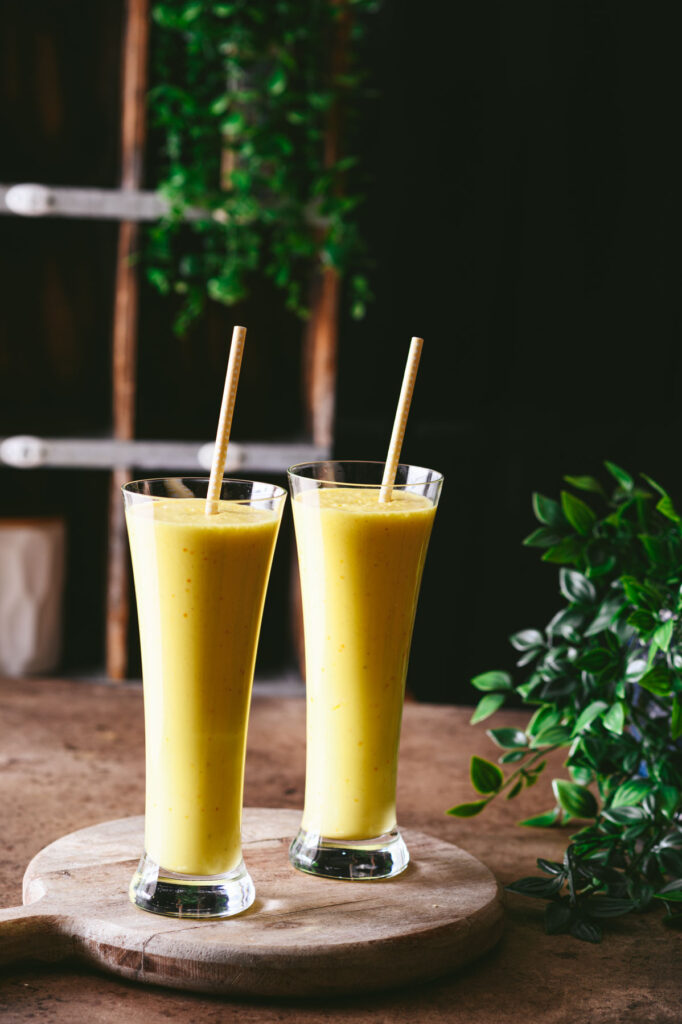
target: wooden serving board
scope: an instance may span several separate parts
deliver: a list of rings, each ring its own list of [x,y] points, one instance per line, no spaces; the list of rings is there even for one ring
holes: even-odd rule
[[[245,808],[243,823],[244,858],[256,886],[256,901],[246,913],[225,920],[200,922],[165,918],[139,910],[128,901],[128,885],[143,846],[143,817],[120,819],[77,831],[44,848],[30,863],[24,878],[24,906],[0,911],[0,966],[26,959],[54,962],[71,957],[119,975],[146,983],[211,993],[268,996],[323,996],[388,988],[432,979],[458,969],[491,948],[501,936],[504,914],[498,885],[487,867],[457,847],[417,831],[403,831],[412,859],[407,871],[393,880],[348,882],[314,878],[292,869],[287,858],[288,846],[300,823],[300,811]]]

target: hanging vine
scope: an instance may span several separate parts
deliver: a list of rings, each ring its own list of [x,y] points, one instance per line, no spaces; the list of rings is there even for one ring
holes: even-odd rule
[[[264,271],[285,294],[287,308],[306,316],[306,290],[312,268],[330,267],[345,276],[353,316],[362,318],[370,293],[366,275],[367,257],[355,216],[363,196],[350,185],[358,176],[358,158],[347,154],[331,161],[324,145],[332,116],[347,126],[352,117],[352,102],[365,92],[357,54],[377,0],[272,0],[266,5],[247,0],[223,3],[206,0],[163,0],[153,6],[152,71],[154,85],[149,95],[151,125],[161,142],[159,190],[169,204],[169,213],[149,229],[144,257],[148,279],[162,293],[183,297],[174,328],[181,334],[203,310],[207,297],[230,306],[247,296],[253,272]],[[333,52],[343,52],[342,60],[333,60]]]

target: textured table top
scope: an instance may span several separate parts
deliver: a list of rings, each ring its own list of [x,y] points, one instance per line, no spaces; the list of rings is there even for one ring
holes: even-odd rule
[[[682,1020],[682,941],[653,915],[615,921],[598,947],[563,936],[546,937],[542,927],[542,903],[509,897],[506,932],[497,949],[457,976],[424,986],[377,995],[313,1002],[282,1003],[227,1000],[143,987],[78,967],[26,967],[0,975],[0,1018],[3,1023],[92,1021],[101,1024],[151,1024],[220,1022],[321,1024],[331,1019],[351,1024],[424,1024],[451,1021],[460,1024],[665,1024]],[[0,682],[0,899],[2,907],[21,903],[21,881],[26,864],[42,847],[68,832],[105,820],[144,812],[144,784],[142,700],[140,688],[49,680]],[[463,821],[444,816],[446,808],[471,797],[467,766],[472,753],[492,753],[483,725],[470,728],[468,709],[410,704],[406,705],[399,777],[399,821],[461,845],[489,865],[502,882],[533,872],[536,856],[560,857],[566,838],[562,833],[516,828],[515,821],[550,806],[549,777],[514,803],[495,804],[481,817]],[[244,803],[254,806],[302,807],[304,774],[304,704],[300,699],[257,698],[253,701]],[[497,715],[494,724],[521,724],[525,717],[511,711]]]

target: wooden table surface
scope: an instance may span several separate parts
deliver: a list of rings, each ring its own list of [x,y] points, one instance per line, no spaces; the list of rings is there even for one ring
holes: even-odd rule
[[[144,987],[76,966],[26,966],[0,975],[0,1019],[2,1023],[29,1022],[115,1024],[195,1024],[284,1022],[318,1024],[332,1020],[352,1024],[426,1024],[445,1021],[466,1024],[662,1024],[682,1021],[682,938],[663,927],[657,914],[615,921],[598,947],[563,936],[545,936],[542,925],[542,903],[509,896],[506,933],[496,950],[458,975],[428,985],[370,996],[312,1002],[282,1003],[228,1000]],[[45,845],[73,830],[105,820],[144,812],[144,777],[142,699],[139,687],[48,680],[0,682],[0,899],[2,907],[21,903],[21,880],[28,861]],[[536,856],[561,857],[566,834],[518,828],[514,821],[552,806],[548,779],[514,802],[494,805],[482,817],[460,821],[444,815],[446,808],[471,796],[467,767],[471,753],[490,753],[484,725],[470,728],[468,709],[410,704],[405,709],[399,780],[399,820],[462,846],[489,865],[503,883],[533,872]],[[258,696],[252,708],[245,790],[246,805],[301,808],[304,782],[304,701]],[[497,715],[494,724],[522,724],[524,716],[510,711]]]

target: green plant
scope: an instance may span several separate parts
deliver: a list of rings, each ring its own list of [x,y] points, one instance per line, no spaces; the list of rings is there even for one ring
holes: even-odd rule
[[[483,695],[470,721],[482,722],[514,694],[535,709],[525,730],[498,728],[487,733],[502,752],[498,763],[512,768],[506,778],[500,765],[476,756],[471,761],[471,780],[481,799],[453,807],[448,813],[465,818],[479,813],[496,797],[514,798],[539,780],[551,751],[565,748],[570,779],[553,779],[554,807],[519,824],[531,827],[555,827],[579,818],[590,821],[572,835],[562,863],[538,859],[543,876],[524,878],[506,887],[512,892],[547,900],[545,922],[548,933],[569,932],[581,940],[600,941],[602,920],[662,903],[666,910],[665,924],[682,925],[682,669],[682,521],[665,489],[645,475],[641,486],[619,466],[604,463],[616,486],[610,495],[594,477],[564,477],[571,488],[591,494],[587,502],[567,489],[559,502],[535,493],[532,506],[540,525],[523,544],[544,549],[543,561],[559,564],[559,585],[565,604],[543,630],[525,629],[509,638],[519,655],[517,664],[530,674],[517,686],[506,671],[489,671],[471,680]],[[592,505],[602,505],[601,519]]]
[[[363,90],[359,64],[360,45],[376,0],[278,0],[266,5],[244,0],[161,0],[153,6],[152,76],[155,83],[149,95],[151,125],[162,142],[160,191],[170,205],[169,214],[149,229],[145,257],[148,279],[161,293],[179,295],[183,305],[175,326],[181,334],[204,307],[207,297],[229,305],[246,297],[251,273],[262,268],[285,293],[287,307],[306,316],[304,289],[312,266],[330,267],[347,277],[353,316],[362,317],[370,292],[364,271],[366,256],[355,218],[363,196],[349,187],[358,160],[347,153],[339,157],[325,150],[330,123],[348,125],[352,102]]]

